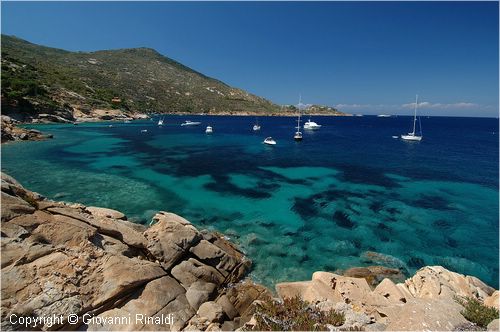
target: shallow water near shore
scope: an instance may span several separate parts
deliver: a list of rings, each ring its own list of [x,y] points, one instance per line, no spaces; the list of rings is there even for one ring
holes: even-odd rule
[[[456,272],[474,275],[498,289],[499,236],[498,215],[498,119],[423,118],[424,138],[423,142],[406,142],[391,137],[407,132],[412,120],[408,117],[314,117],[323,126],[318,132],[304,132],[303,142],[293,142],[295,117],[262,117],[259,121],[263,129],[259,132],[252,132],[254,117],[166,116],[164,127],[158,127],[155,121],[146,120],[129,123],[87,123],[76,126],[64,124],[31,126],[54,135],[55,139],[39,142],[25,142],[2,145],[2,170],[13,176],[26,187],[53,199],[107,207],[123,211],[134,221],[145,223],[159,210],[167,210],[183,216],[199,227],[221,231],[241,247],[254,262],[251,274],[255,280],[271,286],[278,282],[310,279],[312,272],[319,270],[333,271],[350,267],[379,264],[399,268],[409,275],[423,265],[441,265]],[[266,136],[274,137],[278,144],[272,148],[261,143]],[[185,119],[201,121],[202,126],[180,127]],[[210,136],[203,132],[207,125],[213,126],[215,132]]]

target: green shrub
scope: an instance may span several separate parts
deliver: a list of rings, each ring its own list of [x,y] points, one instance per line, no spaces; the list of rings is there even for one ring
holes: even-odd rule
[[[313,308],[299,297],[286,298],[281,302],[274,300],[270,300],[259,304],[256,309],[255,318],[257,323],[253,329],[260,331],[316,331],[329,330],[326,325],[341,326],[345,320],[344,314],[332,310],[325,312]]]
[[[462,305],[464,309],[461,313],[467,320],[477,325],[482,327],[486,327],[489,323],[495,319],[499,318],[499,310],[493,307],[486,306],[476,299],[470,297],[462,298],[456,297],[455,300]]]

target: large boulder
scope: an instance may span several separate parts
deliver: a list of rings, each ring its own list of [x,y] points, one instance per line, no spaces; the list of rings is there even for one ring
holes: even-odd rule
[[[499,292],[500,291],[496,290],[490,296],[484,299],[484,304],[487,306],[493,307],[499,310],[500,310],[500,303],[499,296]]]
[[[432,300],[428,299],[418,298],[410,300],[407,304],[401,306],[395,315],[388,317],[386,330],[393,331],[452,331],[455,327],[468,322],[459,312],[463,309],[457,302],[441,299]]]
[[[225,279],[223,275],[218,271],[214,268],[208,265],[202,263],[193,258],[189,258],[188,260],[183,261],[177,265],[172,269],[171,273],[176,279],[180,281],[181,285],[187,290],[191,285],[197,281],[201,280],[208,283],[212,283],[216,285],[221,285]]]
[[[126,220],[126,216],[122,212],[115,210],[106,208],[89,206],[91,207],[86,207],[86,210],[90,212],[93,216],[98,217],[104,218],[121,219]]]
[[[199,280],[201,281],[196,281],[190,285],[186,292],[186,298],[193,309],[198,310],[201,304],[209,300],[213,294],[217,287],[217,285],[213,283],[203,281]]]
[[[164,269],[169,270],[184,257],[191,247],[195,245],[201,240],[202,236],[194,226],[187,220],[174,214],[165,212],[160,212],[153,217],[154,224],[147,230],[144,233],[147,240],[147,248],[152,255],[158,260]]]
[[[172,319],[168,320],[158,314],[179,297],[184,295],[184,289],[172,277],[165,276],[154,280],[137,290],[130,301],[118,309],[114,308],[98,315],[101,319],[94,319],[89,326],[89,330],[171,330],[173,325]],[[131,317],[129,324],[118,326],[110,326],[105,318],[109,317],[114,319],[121,317]],[[187,303],[184,308],[193,312]],[[162,323],[154,324],[158,321]]]
[[[10,195],[2,191],[1,194],[2,207],[1,212],[1,220],[6,221],[18,216],[34,213],[35,209],[31,204],[19,197]]]
[[[408,290],[414,297],[421,298],[435,299],[440,298],[451,299],[455,296],[468,297],[473,297],[482,300],[493,294],[495,290],[478,279],[471,276],[465,276],[448,270],[441,266],[427,266],[417,271],[415,275],[405,281],[405,285]]]

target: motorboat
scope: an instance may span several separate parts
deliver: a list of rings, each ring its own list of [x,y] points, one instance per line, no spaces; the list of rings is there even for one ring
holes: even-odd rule
[[[382,118],[391,117],[391,115],[387,114],[380,114],[378,115],[377,116],[377,117]]]
[[[158,122],[158,126],[162,126],[164,124],[164,120],[162,119],[161,118]]]
[[[211,126],[207,126],[205,132],[206,134],[210,134],[213,133],[213,128]]]
[[[416,113],[417,115],[418,101],[418,95],[416,95],[415,107],[414,110],[413,127],[413,131],[405,135],[401,135],[402,140],[413,141],[421,141],[423,136],[422,135],[422,131],[420,121],[419,122],[420,131],[420,135],[416,135],[416,126],[417,118]]]
[[[321,125],[317,124],[317,123],[312,121],[309,119],[308,121],[304,123],[304,129],[311,130],[317,130],[321,128]]]
[[[276,145],[276,141],[271,137],[267,137],[263,142],[264,144],[271,145]]]
[[[201,122],[195,122],[187,120],[185,122],[180,125],[183,126],[196,126],[201,124]]]
[[[140,133],[145,133],[149,130],[146,129],[144,129],[140,131],[142,132]]]
[[[258,122],[258,118],[256,118],[256,123],[253,127],[253,131],[258,131],[262,128],[261,127]]]

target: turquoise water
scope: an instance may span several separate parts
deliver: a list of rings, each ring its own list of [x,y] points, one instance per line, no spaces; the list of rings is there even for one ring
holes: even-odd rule
[[[55,139],[46,141],[2,145],[2,170],[14,176],[27,187],[53,199],[120,209],[136,222],[147,223],[157,210],[166,210],[182,215],[200,227],[221,231],[238,244],[254,262],[251,277],[270,286],[280,281],[309,279],[315,270],[333,271],[350,267],[378,264],[396,267],[409,274],[424,265],[442,265],[457,272],[474,275],[497,288],[499,255],[498,236],[498,124],[496,119],[424,118],[425,139],[419,143],[408,143],[391,137],[406,132],[412,120],[406,117],[390,118],[363,117],[359,118],[316,117],[323,126],[320,131],[304,134],[304,142],[297,143],[292,140],[294,119],[285,117],[261,118],[262,132],[252,133],[253,117],[190,117],[202,122],[202,126],[189,128],[178,126],[186,118],[172,116],[166,118],[166,126],[158,128],[153,120],[129,123],[66,125],[38,125],[37,129],[52,133]],[[272,136],[279,142],[275,148],[260,143],[267,136]],[[205,125],[214,126],[214,135],[205,135]],[[375,259],[368,252],[380,253]]]

